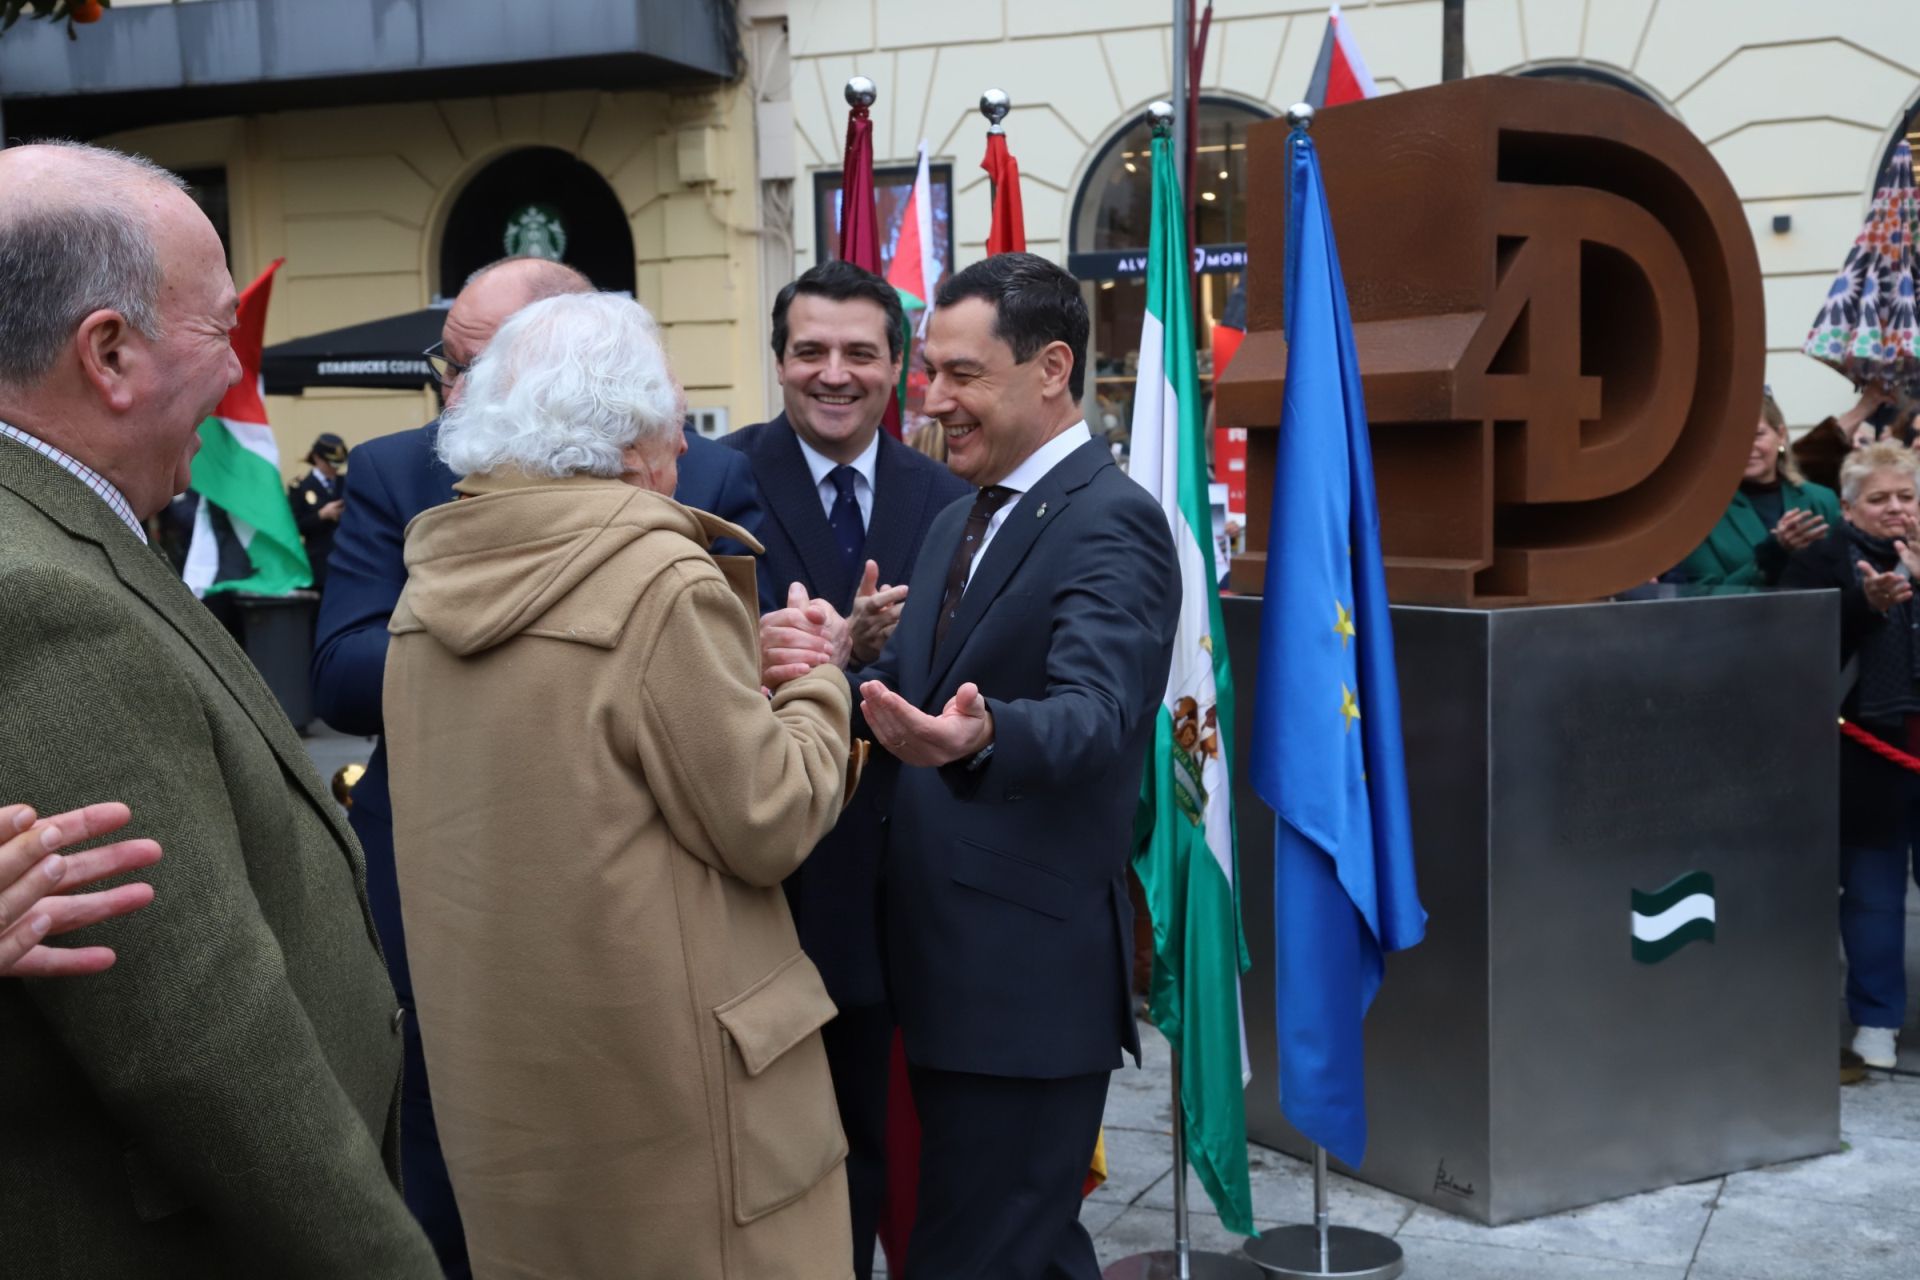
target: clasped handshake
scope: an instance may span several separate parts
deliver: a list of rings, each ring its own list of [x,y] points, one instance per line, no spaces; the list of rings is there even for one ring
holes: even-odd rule
[[[786,606],[763,616],[760,623],[762,681],[770,693],[824,665],[857,672],[878,663],[899,624],[908,593],[907,585],[879,585],[877,563],[868,559],[848,618],[823,598],[811,598],[798,581],[789,586]],[[858,711],[869,737],[904,764],[931,767],[973,759],[994,742],[993,716],[984,697],[973,682],[961,684],[939,715],[929,715],[890,689],[882,678],[868,678],[855,689]]]

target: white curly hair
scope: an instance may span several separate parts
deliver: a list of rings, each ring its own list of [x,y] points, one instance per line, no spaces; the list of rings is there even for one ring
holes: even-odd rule
[[[684,415],[684,398],[671,373],[657,323],[640,303],[623,295],[603,292],[559,295],[531,304],[514,313],[500,328],[466,376],[460,399],[444,413],[438,437],[438,455],[459,476],[486,474],[505,466],[538,477],[559,478],[583,474],[615,479],[623,473],[623,450],[638,444],[644,452],[676,442]]]

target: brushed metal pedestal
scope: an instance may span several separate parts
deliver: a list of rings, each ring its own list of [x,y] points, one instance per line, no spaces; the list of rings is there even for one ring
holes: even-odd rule
[[[1362,1167],[1338,1171],[1461,1216],[1498,1224],[1839,1148],[1839,1105],[1833,1049],[1837,946],[1837,597],[1816,591],[1479,611],[1397,606],[1393,613],[1419,888],[1431,921],[1423,944],[1391,957],[1365,1032],[1369,1143]],[[1253,964],[1242,988],[1253,1077],[1246,1101],[1252,1139],[1310,1159],[1312,1147],[1278,1108],[1272,948],[1272,817],[1240,773],[1236,802],[1244,922]],[[1693,872],[1712,877],[1715,934],[1655,957],[1634,945],[1634,892],[1653,895]],[[1223,601],[1240,698],[1256,690],[1260,599]],[[1242,703],[1240,756],[1255,716]]]

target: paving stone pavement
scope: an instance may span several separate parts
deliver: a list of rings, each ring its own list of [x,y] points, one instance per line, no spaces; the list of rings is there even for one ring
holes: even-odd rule
[[[1843,1150],[1832,1155],[1706,1180],[1496,1228],[1458,1218],[1338,1175],[1331,1178],[1333,1220],[1395,1237],[1406,1251],[1408,1280],[1916,1280],[1920,1275],[1920,891],[1909,894],[1909,1015],[1896,1070],[1871,1072],[1867,1081],[1841,1090]],[[1104,1266],[1135,1253],[1172,1247],[1169,1055],[1160,1034],[1143,1024],[1144,1063],[1114,1074],[1105,1115],[1110,1178],[1084,1202],[1081,1216]],[[1292,1157],[1257,1146],[1250,1150],[1255,1221],[1260,1228],[1311,1221],[1311,1169]],[[316,722],[307,746],[324,775],[371,752],[369,740],[345,737]],[[1213,1213],[1197,1181],[1189,1181],[1194,1246],[1231,1253],[1240,1244]]]
[[[1915,1280],[1920,1277],[1920,890],[1910,891],[1908,937],[1909,1015],[1895,1072],[1871,1072],[1867,1081],[1841,1090],[1843,1151],[1829,1155],[1675,1187],[1497,1228],[1459,1218],[1334,1174],[1329,1198],[1334,1221],[1392,1236],[1406,1251],[1408,1280]],[[1143,1024],[1144,1068],[1115,1073],[1106,1112],[1110,1180],[1083,1207],[1082,1221],[1094,1237],[1102,1266],[1134,1253],[1172,1247],[1169,1055],[1160,1035]],[[1311,1167],[1287,1155],[1256,1146],[1251,1153],[1254,1212],[1258,1227],[1311,1222]],[[1239,1245],[1214,1214],[1196,1180],[1188,1179],[1194,1246],[1230,1252]]]

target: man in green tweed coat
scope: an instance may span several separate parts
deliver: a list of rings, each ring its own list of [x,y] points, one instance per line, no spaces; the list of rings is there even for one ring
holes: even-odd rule
[[[365,906],[363,856],[281,711],[242,653],[146,542],[139,525],[187,485],[197,426],[240,373],[229,343],[236,296],[217,235],[172,175],[112,153],[67,145],[0,151],[0,702],[9,715],[0,743],[0,788],[47,814],[110,798],[130,805],[136,830],[164,847],[165,857],[143,873],[155,891],[151,906],[74,932],[74,943],[111,946],[119,962],[85,979],[0,979],[0,1271],[34,1277],[305,1277],[360,1280],[437,1276],[433,1255],[398,1194],[396,1114],[401,1048],[396,1006]]]

